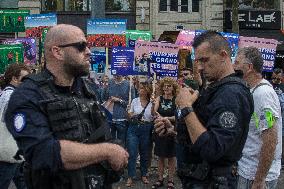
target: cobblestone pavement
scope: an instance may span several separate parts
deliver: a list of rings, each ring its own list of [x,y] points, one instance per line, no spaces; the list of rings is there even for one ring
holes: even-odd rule
[[[150,170],[149,179],[150,183],[146,185],[142,183],[140,177],[138,180],[138,178],[134,180],[134,186],[132,187],[127,187],[125,186],[126,182],[126,174],[124,179],[120,182],[114,185],[113,189],[147,189],[151,188],[151,186],[157,179],[157,172],[156,168],[152,168],[151,172]],[[282,170],[278,183],[278,185],[277,189],[283,189],[284,187],[284,170]],[[181,189],[181,184],[176,175],[175,177],[175,188],[177,189]],[[9,189],[16,189],[16,188],[13,183],[12,183]],[[166,188],[166,184],[164,187],[161,187],[161,189],[165,189]],[[165,185],[167,181],[165,178],[165,183],[164,183]],[[137,171],[138,173],[140,172],[138,171]]]

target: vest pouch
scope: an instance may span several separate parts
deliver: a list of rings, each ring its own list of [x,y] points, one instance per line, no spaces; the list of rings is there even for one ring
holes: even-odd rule
[[[85,179],[86,189],[103,189],[104,183],[104,179],[102,175],[89,175],[85,176]]]
[[[204,163],[196,164],[192,164],[186,165],[188,164],[183,164],[182,169],[181,167],[178,171],[178,175],[180,176],[184,176],[196,179],[197,180],[203,181],[204,180],[207,178],[210,170],[209,164],[206,162],[202,162]]]

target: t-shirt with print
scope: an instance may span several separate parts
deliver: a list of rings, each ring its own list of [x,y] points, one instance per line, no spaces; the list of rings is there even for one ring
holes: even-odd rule
[[[144,109],[141,104],[140,98],[139,97],[134,99],[133,99],[131,104],[130,111],[132,114],[133,112],[135,116],[136,115],[140,114],[143,110]],[[153,116],[151,114],[152,103],[150,102],[147,106],[143,115],[142,118],[143,121],[151,121],[153,120]]]
[[[279,101],[276,93],[271,85],[267,80],[263,79],[260,83],[266,85],[262,85],[256,88],[252,88],[254,103],[254,114],[250,120],[248,136],[243,150],[242,152],[243,156],[238,163],[238,171],[239,175],[245,178],[250,180],[254,180],[260,157],[259,159],[262,144],[261,137],[261,133],[270,127],[269,123],[266,120],[265,112],[268,110],[272,112],[273,116],[275,119],[274,127],[277,127],[277,144],[275,152],[275,156],[270,169],[266,178],[266,181],[270,181],[274,180],[278,178],[280,174],[281,164],[281,155],[282,137],[281,126],[282,128],[281,110]]]

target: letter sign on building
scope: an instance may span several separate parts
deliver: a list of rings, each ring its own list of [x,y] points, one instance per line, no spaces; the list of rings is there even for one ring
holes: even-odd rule
[[[257,28],[273,30],[281,29],[281,12],[279,11],[255,11],[239,10],[239,28],[242,29],[259,29]],[[226,10],[225,13],[225,27],[228,28],[232,28],[232,11],[230,10]]]

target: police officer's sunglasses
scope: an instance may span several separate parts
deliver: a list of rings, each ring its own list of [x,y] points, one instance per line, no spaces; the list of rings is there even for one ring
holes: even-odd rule
[[[82,41],[80,42],[72,43],[63,45],[59,45],[57,46],[63,48],[66,47],[74,47],[80,52],[82,52],[86,50],[87,46],[87,42]]]

